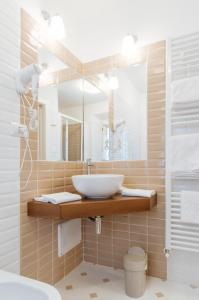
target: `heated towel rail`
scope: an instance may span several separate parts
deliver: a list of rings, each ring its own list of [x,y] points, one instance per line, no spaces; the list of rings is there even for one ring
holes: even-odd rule
[[[193,224],[188,224],[181,222],[180,218],[181,208],[181,190],[188,190],[199,191],[199,174],[193,174],[178,176],[172,176],[170,162],[171,164],[171,137],[180,134],[199,133],[199,99],[193,103],[188,102],[182,106],[176,105],[172,106],[171,99],[171,89],[172,83],[178,80],[195,76],[199,76],[199,33],[194,33],[192,34],[183,36],[169,41],[167,47],[167,64],[168,68],[167,83],[167,87],[166,128],[167,143],[166,150],[166,155],[167,159],[166,166],[166,197],[167,201],[166,208],[166,217],[167,221],[166,228],[166,248],[169,250],[173,249],[193,251],[194,252],[199,252],[199,225]]]

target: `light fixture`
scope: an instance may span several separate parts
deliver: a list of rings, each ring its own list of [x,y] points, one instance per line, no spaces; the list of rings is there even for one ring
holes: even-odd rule
[[[65,28],[63,20],[61,16],[59,15],[58,14],[51,17],[49,13],[46,11],[42,11],[42,15],[44,19],[48,24],[49,34],[50,32],[51,37],[56,40],[63,40],[65,37]]]
[[[128,57],[132,56],[133,55],[136,48],[136,44],[138,39],[137,36],[129,34],[127,34],[124,38],[122,44],[122,51],[121,51],[123,56]]]
[[[118,79],[116,76],[110,76],[108,81],[109,89],[112,90],[117,90],[119,88],[119,84]]]
[[[63,40],[65,37],[65,29],[63,19],[58,15],[56,15],[51,18],[51,22],[49,26],[50,32],[54,38],[54,39],[59,40]]]

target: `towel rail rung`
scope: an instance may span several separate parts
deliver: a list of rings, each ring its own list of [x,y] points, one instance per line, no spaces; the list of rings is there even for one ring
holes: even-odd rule
[[[167,144],[167,164],[166,169],[168,173],[167,194],[167,248],[176,249],[180,249],[199,253],[199,224],[195,223],[186,223],[181,221],[182,203],[181,195],[182,191],[194,191],[199,192],[199,171],[197,174],[197,170],[193,172],[180,172],[172,173],[171,158],[172,154],[170,150],[172,142],[172,137],[182,135],[195,134],[199,133],[199,99],[194,101],[189,101],[190,99],[185,102],[177,103],[169,96],[167,110],[167,137],[169,142]],[[170,47],[168,50],[168,63],[170,64],[171,72],[168,76],[168,80],[171,82],[170,86],[178,80],[186,79],[197,76],[199,77],[199,32],[189,34],[171,40]],[[168,96],[172,94],[171,89],[168,94]],[[184,93],[183,98],[186,97]]]

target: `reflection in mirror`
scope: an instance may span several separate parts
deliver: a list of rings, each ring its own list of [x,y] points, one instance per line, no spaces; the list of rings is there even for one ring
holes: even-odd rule
[[[45,73],[50,73],[62,70],[68,68],[64,63],[53,54],[46,49],[47,48],[41,47],[40,47],[38,51],[38,63],[41,65],[45,66],[46,71]],[[43,74],[45,75],[47,74]]]
[[[83,116],[83,79],[77,79],[75,80],[67,81],[58,85],[58,89],[59,101],[58,103],[59,107],[59,111],[62,121],[62,155],[63,153],[62,159],[69,161],[79,161],[83,160]]]
[[[93,83],[93,94],[85,89],[84,100],[84,158],[91,158],[95,161],[124,160],[143,160],[147,159],[147,71],[146,64],[134,65],[112,71],[105,74],[99,74],[95,77],[87,79]]]
[[[82,160],[83,128],[83,83],[81,78],[76,80],[69,80],[55,85],[40,86],[38,99],[39,103],[39,159],[42,160],[57,161],[61,160],[72,161],[78,161]],[[50,53],[45,49],[41,48],[39,54],[39,63],[47,66],[44,76],[51,74],[54,72],[59,71],[63,69],[67,69],[67,66],[57,58]]]

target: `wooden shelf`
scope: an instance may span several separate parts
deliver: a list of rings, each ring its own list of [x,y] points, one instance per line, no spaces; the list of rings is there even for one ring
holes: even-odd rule
[[[141,197],[126,197],[119,195],[117,195],[112,198],[108,199],[85,199],[78,201],[60,204],[53,204],[40,202],[32,200],[28,204],[28,215],[34,217],[46,218],[61,219],[69,219],[86,217],[99,216],[103,216],[115,214],[121,214],[128,213],[136,211],[145,211],[149,210],[154,207],[157,203],[157,195],[152,196],[151,198]]]

